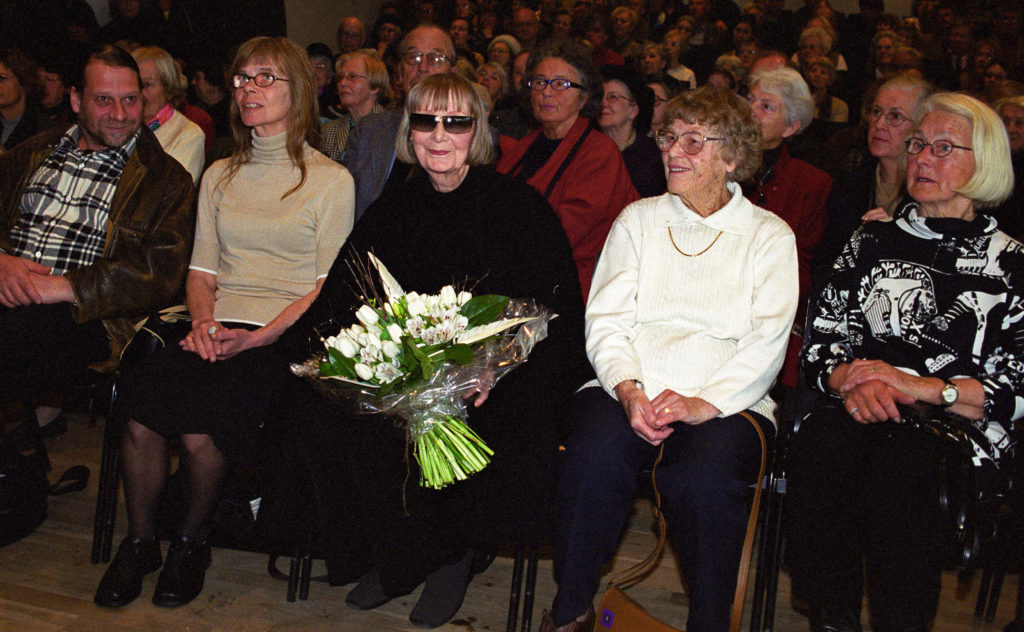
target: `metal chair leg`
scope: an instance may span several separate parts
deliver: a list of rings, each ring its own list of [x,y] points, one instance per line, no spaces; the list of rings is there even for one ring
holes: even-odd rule
[[[112,386],[110,411],[105,422],[104,433],[94,526],[91,559],[91,563],[108,562],[110,558],[118,500],[117,495],[118,491],[120,462],[120,445],[124,424],[117,411],[117,385],[116,380]]]
[[[311,576],[312,558],[307,546],[307,550],[305,551],[300,563],[299,590],[299,599],[305,601],[308,599]]]
[[[532,624],[532,614],[534,605],[535,589],[536,585],[538,561],[537,557],[538,553],[536,547],[529,547],[523,601],[521,632],[530,632]]]
[[[507,619],[506,632],[516,632],[520,599],[521,588],[523,580],[524,547],[517,546],[514,559],[512,579]]]

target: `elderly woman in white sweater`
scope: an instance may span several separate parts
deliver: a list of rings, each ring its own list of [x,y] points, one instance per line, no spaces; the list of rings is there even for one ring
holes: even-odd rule
[[[757,476],[761,445],[756,430],[739,412],[749,412],[769,437],[773,434],[773,403],[768,393],[782,362],[797,301],[797,256],[794,235],[783,220],[745,200],[736,182],[750,176],[759,167],[761,134],[748,105],[732,93],[707,87],[675,97],[667,106],[665,127],[656,133],[668,181],[668,193],[631,204],[616,218],[598,262],[586,312],[587,352],[599,379],[577,393],[572,408],[576,425],[565,450],[556,511],[555,565],[560,588],[541,630],[588,630],[594,615],[592,602],[605,562],[612,556],[637,490],[637,473],[665,446],[657,473],[670,535],[680,555],[681,569],[691,589],[687,629],[707,631],[727,630],[749,507],[747,489]]]

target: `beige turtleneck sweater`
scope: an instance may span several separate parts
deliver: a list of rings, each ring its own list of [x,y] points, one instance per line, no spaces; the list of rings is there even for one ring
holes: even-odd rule
[[[216,161],[205,173],[200,187],[195,241],[190,268],[217,275],[214,316],[217,320],[265,325],[290,304],[313,290],[318,279],[326,276],[339,250],[353,227],[354,184],[348,170],[305,145],[306,180],[302,187],[282,199],[282,195],[300,182],[300,171],[291,161],[285,146],[287,133],[264,138],[253,135],[253,157],[228,181],[221,181],[229,161]]]

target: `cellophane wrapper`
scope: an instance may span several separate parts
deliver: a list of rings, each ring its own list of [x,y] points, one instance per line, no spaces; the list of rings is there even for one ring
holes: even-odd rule
[[[529,318],[529,320],[483,341],[473,344],[473,360],[465,366],[449,360],[439,364],[429,379],[416,381],[392,392],[380,395],[380,389],[367,387],[353,381],[321,376],[319,368],[320,358],[313,358],[290,368],[294,374],[314,380],[316,387],[329,396],[355,403],[357,412],[368,414],[380,413],[402,420],[421,470],[421,485],[439,489],[485,468],[493,452],[467,424],[468,410],[465,398],[480,390],[488,390],[510,371],[525,362],[536,344],[547,337],[548,323],[556,315],[531,299],[511,299],[499,319]]]

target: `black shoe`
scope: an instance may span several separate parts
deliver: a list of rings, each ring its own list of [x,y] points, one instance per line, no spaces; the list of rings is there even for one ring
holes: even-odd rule
[[[378,568],[373,568],[359,580],[357,586],[350,591],[345,600],[347,605],[358,610],[370,610],[378,607],[393,599],[384,593]]]
[[[177,607],[188,603],[198,596],[203,587],[206,569],[211,565],[211,549],[208,541],[201,543],[188,536],[178,536],[171,544],[152,599],[153,604],[162,607]]]
[[[144,576],[160,568],[161,564],[161,553],[158,541],[154,538],[144,540],[130,535],[122,541],[114,558],[102,578],[94,598],[95,603],[110,608],[120,607],[129,603],[139,596]]]
[[[472,570],[474,555],[473,550],[468,550],[458,561],[435,570],[428,576],[419,600],[411,612],[408,620],[418,627],[430,629],[444,625],[457,613],[463,602],[468,585],[473,575]]]

